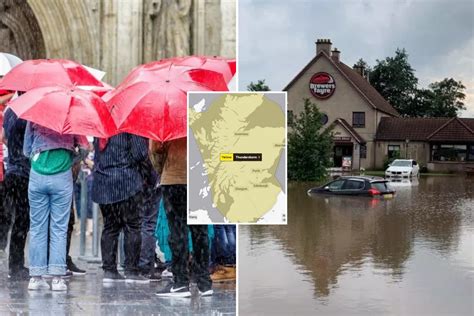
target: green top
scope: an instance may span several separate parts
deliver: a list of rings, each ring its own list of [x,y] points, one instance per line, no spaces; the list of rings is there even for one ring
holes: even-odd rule
[[[44,151],[40,153],[35,155],[32,159],[31,164],[32,169],[36,172],[42,175],[52,175],[64,172],[71,168],[73,159],[72,158],[72,152],[69,150],[60,148],[47,151]]]

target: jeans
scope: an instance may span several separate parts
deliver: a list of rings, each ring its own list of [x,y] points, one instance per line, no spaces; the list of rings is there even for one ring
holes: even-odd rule
[[[86,177],[87,190],[87,217],[88,219],[92,219],[92,210],[93,206],[92,195],[92,187],[93,179],[92,175],[90,175]],[[81,218],[81,182],[77,180],[74,184],[74,200],[78,218]]]
[[[70,210],[72,201],[73,187],[72,173],[71,170],[53,175],[40,175],[31,169],[28,193],[30,204],[30,235],[29,252],[30,276],[40,276],[45,274],[56,275],[64,275],[66,271],[66,250],[68,223],[70,218]],[[48,236],[49,238],[49,259],[48,256]],[[49,226],[49,237],[48,234],[48,224]]]
[[[12,224],[12,229],[10,238],[9,253],[9,271],[13,273],[23,268],[24,266],[24,253],[25,245],[30,223],[29,220],[28,189],[28,178],[23,177],[15,174],[7,174],[5,178],[5,191],[6,200],[5,207],[13,217]]]
[[[188,272],[188,261],[189,257],[188,242],[188,228],[191,232],[191,236],[193,245],[193,261],[190,268],[191,273],[197,283],[199,289],[202,291],[208,290],[212,285],[208,269],[209,261],[209,252],[208,229],[207,225],[187,225],[187,185],[162,185],[162,190],[166,214],[168,221],[170,231],[169,242],[172,254],[172,267],[174,282],[179,285],[188,285],[190,278]]]
[[[140,225],[140,205],[142,197],[141,192],[125,200],[111,204],[100,204],[100,208],[102,213],[104,224],[101,239],[102,266],[103,270],[113,272],[117,271],[117,261],[118,239],[121,230],[124,230],[125,273],[138,273],[138,264],[140,257],[141,242]]]
[[[144,194],[143,203],[140,209],[141,227],[141,250],[139,263],[139,267],[143,272],[148,273],[153,270],[155,261],[155,248],[156,242],[155,233],[157,222],[158,210],[161,197],[161,191],[158,189],[151,188]]]
[[[212,252],[213,264],[226,265],[236,265],[236,225],[214,225],[214,239],[212,245]]]

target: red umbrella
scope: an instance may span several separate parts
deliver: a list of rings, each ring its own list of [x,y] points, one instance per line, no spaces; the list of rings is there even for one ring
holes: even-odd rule
[[[170,67],[174,68],[178,67],[189,70],[196,69],[203,69],[217,72],[222,74],[226,83],[230,82],[236,71],[236,64],[235,59],[227,59],[215,56],[214,57],[200,56],[187,56],[185,57],[175,57],[152,62],[135,67],[122,82],[121,85],[126,85],[128,81],[134,78],[140,71],[147,70],[160,70]]]
[[[12,109],[19,117],[43,126],[62,134],[68,134],[92,136],[106,138],[116,133],[116,127],[105,102],[98,96],[92,92],[79,89],[72,89],[64,87],[57,86],[53,87],[44,87],[31,90],[14,100],[9,105]]]
[[[166,59],[160,61],[157,63],[172,63],[176,66],[187,66],[193,69],[204,69],[208,70],[215,71],[222,74],[227,84],[230,82],[236,71],[236,64],[235,59],[227,59],[220,57],[215,56],[211,57],[205,56],[188,56],[186,57],[181,57]]]
[[[149,64],[138,67],[112,92],[104,96],[117,126],[121,132],[128,132],[159,141],[166,141],[187,136],[187,91],[227,91],[228,89],[222,74],[213,71],[201,69],[191,69],[187,66],[177,65],[170,63],[152,63],[153,67]]]
[[[16,66],[5,75],[0,85],[0,89],[19,91],[27,91],[35,88],[42,87],[59,85],[66,86],[84,85],[85,86],[103,86],[102,82],[97,79],[80,64],[73,61],[62,59],[39,59],[35,60],[28,60]]]

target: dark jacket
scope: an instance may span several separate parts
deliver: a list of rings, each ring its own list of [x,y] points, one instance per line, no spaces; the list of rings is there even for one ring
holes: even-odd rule
[[[143,190],[144,182],[146,179],[143,172],[143,166],[149,163],[148,152],[148,140],[142,137],[126,133],[121,133],[110,138],[107,143],[106,147],[101,151],[99,147],[99,140],[95,138],[94,143],[95,152],[92,191],[92,200],[99,204],[110,204],[123,201]]]
[[[27,124],[27,121],[18,118],[18,116],[8,107],[4,114],[3,129],[4,127],[5,136],[7,140],[8,156],[6,174],[14,174],[25,178],[29,178],[30,166],[30,162],[28,157],[23,154],[24,137]]]

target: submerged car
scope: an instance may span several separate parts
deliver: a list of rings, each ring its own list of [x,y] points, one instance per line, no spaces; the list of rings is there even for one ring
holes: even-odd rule
[[[308,194],[337,195],[362,196],[388,198],[386,199],[393,198],[395,191],[388,185],[388,181],[380,177],[356,176],[342,176],[320,187],[316,187],[308,190]]]
[[[408,178],[415,177],[419,176],[419,166],[415,160],[411,159],[395,159],[389,166],[386,170],[384,175],[388,178]]]

